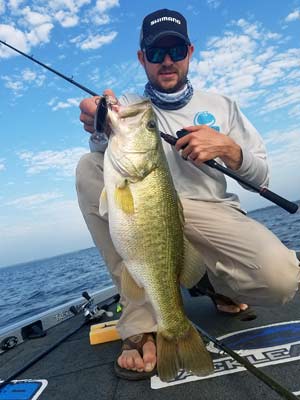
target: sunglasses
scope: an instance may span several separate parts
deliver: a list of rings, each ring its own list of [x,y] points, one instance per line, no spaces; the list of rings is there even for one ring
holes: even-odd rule
[[[181,61],[182,60],[186,58],[188,51],[188,46],[185,44],[181,45],[179,45],[171,47],[162,48],[158,47],[150,47],[144,50],[147,58],[148,62],[158,64],[158,63],[162,63],[165,58],[166,55],[168,54],[173,62]]]

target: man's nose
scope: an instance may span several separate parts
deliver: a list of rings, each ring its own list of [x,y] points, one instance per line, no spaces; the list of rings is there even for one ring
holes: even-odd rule
[[[164,58],[163,62],[161,63],[164,65],[172,65],[174,63],[169,54],[167,53]]]

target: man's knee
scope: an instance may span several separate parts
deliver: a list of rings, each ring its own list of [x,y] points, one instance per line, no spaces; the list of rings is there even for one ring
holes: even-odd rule
[[[85,188],[89,186],[93,180],[96,184],[96,182],[101,182],[103,179],[103,153],[96,153],[92,152],[83,155],[80,159],[77,165],[76,170],[76,187],[78,192],[85,191]]]
[[[292,252],[287,251],[284,259],[279,260],[274,257],[273,258],[272,268],[269,269],[269,274],[265,277],[267,285],[267,290],[269,298],[273,300],[274,304],[278,304],[282,305],[285,304],[293,299],[297,291],[299,286],[300,276],[300,269],[296,260],[291,253]]]
[[[103,153],[89,153],[82,156],[78,163],[76,170],[76,187],[78,198],[79,203],[81,210],[85,209],[98,209],[99,205],[99,199],[101,192],[103,188]]]

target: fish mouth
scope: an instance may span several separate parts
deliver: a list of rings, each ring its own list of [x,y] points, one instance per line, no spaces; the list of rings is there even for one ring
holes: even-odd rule
[[[132,181],[137,181],[143,179],[152,169],[152,164],[156,166],[154,154],[158,151],[157,139],[148,140],[144,133],[148,130],[147,123],[152,117],[153,110],[149,100],[145,100],[128,106],[119,106],[118,110],[108,110],[108,115],[107,124],[112,133],[109,138],[110,145],[106,151],[109,158],[113,166],[123,177],[127,177]]]
[[[117,135],[123,132],[127,133],[130,129],[134,129],[136,126],[136,117],[140,116],[140,120],[144,119],[145,114],[151,109],[151,104],[149,100],[143,100],[143,101],[129,105],[125,106],[119,105],[112,108],[108,108],[107,117],[107,125],[110,133]]]

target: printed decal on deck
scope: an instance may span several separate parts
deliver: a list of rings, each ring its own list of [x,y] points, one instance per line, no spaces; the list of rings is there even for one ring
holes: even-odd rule
[[[242,356],[252,364],[258,368],[278,364],[286,363],[300,359],[300,321],[291,321],[242,330],[218,337],[221,342]],[[222,351],[218,349],[214,343],[210,342],[206,347],[212,354],[214,366],[214,373],[208,376],[200,377],[189,374],[183,371],[177,376],[175,380],[168,382],[162,382],[157,376],[151,377],[151,388],[156,389],[199,380],[210,379],[229,374],[238,373],[247,369]]]
[[[41,394],[47,386],[48,382],[47,380],[15,380],[0,389],[0,400],[35,400],[39,398]]]

